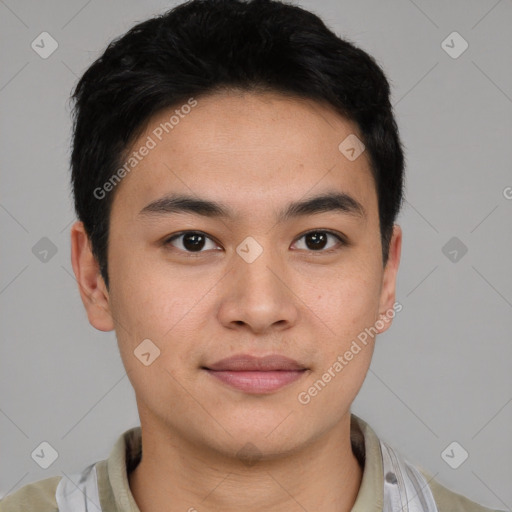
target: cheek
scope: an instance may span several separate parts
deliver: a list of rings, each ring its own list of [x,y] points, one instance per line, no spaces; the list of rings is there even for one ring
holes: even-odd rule
[[[317,410],[328,410],[330,406],[333,414],[343,412],[354,399],[362,385],[371,362],[374,347],[375,333],[372,329],[377,319],[380,285],[378,279],[379,273],[372,270],[371,265],[364,268],[347,268],[334,279],[330,280],[328,285],[315,307],[322,322],[318,326],[324,334],[319,344],[322,348],[317,353],[318,359],[308,384],[311,394],[306,390],[306,397],[316,404],[311,408]]]
[[[155,361],[155,366],[164,365],[170,371],[180,367],[186,358],[185,352],[190,349],[189,344],[183,342],[191,336],[184,331],[194,325],[194,318],[198,310],[197,305],[204,291],[191,283],[185,284],[178,278],[167,276],[156,266],[150,264],[147,259],[134,257],[128,258],[111,259],[115,264],[115,269],[111,276],[111,308],[115,321],[119,348],[124,362],[127,367],[138,372],[142,369],[140,362],[134,356],[134,352],[142,341],[148,339],[156,346],[160,353]]]
[[[197,293],[192,282],[188,287],[183,283],[181,277],[176,275],[176,269],[171,270],[167,267],[148,255],[149,251],[142,248],[137,250],[129,250],[129,244],[120,240],[116,246],[114,239],[112,243],[111,266],[111,278],[113,294],[112,305],[119,320],[128,324],[141,335],[148,337],[152,335],[157,338],[162,338],[183,315],[193,307]]]
[[[319,315],[331,329],[334,336],[340,340],[347,340],[375,322],[377,318],[380,298],[381,278],[378,267],[361,262],[341,267],[327,279],[322,280],[323,290],[317,290],[318,303],[315,307]]]
[[[314,421],[318,414],[322,414],[326,424],[335,424],[341,414],[345,414],[362,386],[372,359],[374,347],[375,333],[371,328],[375,324],[379,301],[379,286],[375,279],[350,278],[350,274],[360,277],[361,273],[347,273],[344,279],[330,284],[328,289],[321,295],[316,306],[317,316],[322,318],[317,327],[325,334],[318,343],[317,362],[310,377],[301,389],[302,394],[297,397],[300,404],[305,405],[304,413]]]
[[[197,347],[194,341],[194,328],[197,324],[195,318],[201,312],[197,305],[198,300],[194,291],[189,288],[180,291],[172,283],[162,279],[152,278],[148,273],[140,273],[121,283],[117,283],[114,312],[117,320],[116,332],[120,354],[132,385],[138,396],[155,410],[181,407],[179,398],[183,393],[182,385],[187,389],[191,374],[191,366],[199,359],[196,353]],[[197,339],[197,327],[195,335]],[[149,357],[143,355],[149,353]]]

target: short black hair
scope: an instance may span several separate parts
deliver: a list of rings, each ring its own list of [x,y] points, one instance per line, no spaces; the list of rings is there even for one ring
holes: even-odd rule
[[[71,97],[74,102],[71,177],[76,215],[83,223],[105,283],[109,286],[107,264],[109,221],[115,187],[107,194],[94,193],[105,185],[123,163],[127,151],[155,114],[164,109],[187,102],[191,98],[226,90],[279,92],[289,96],[315,100],[331,107],[345,118],[357,124],[369,157],[378,198],[383,264],[387,262],[393,225],[402,203],[404,155],[390,100],[390,86],[383,71],[372,57],[352,43],[335,35],[318,16],[297,6],[276,0],[192,0],[179,5],[165,13],[137,24],[122,36],[112,41],[101,56],[89,67],[77,83]]]

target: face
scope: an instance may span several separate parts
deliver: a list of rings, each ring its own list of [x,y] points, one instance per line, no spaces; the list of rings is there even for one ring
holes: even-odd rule
[[[371,360],[374,339],[364,329],[386,330],[392,321],[379,319],[393,308],[401,235],[396,225],[387,266],[383,267],[376,191],[366,151],[354,160],[338,148],[347,136],[359,135],[358,127],[317,102],[264,93],[226,93],[197,98],[194,107],[181,109],[168,133],[162,128],[175,112],[175,108],[158,113],[130,150],[145,154],[116,187],[110,222],[108,262],[110,289],[107,293],[97,271],[99,285],[91,292],[97,300],[85,301],[91,323],[100,330],[116,329],[120,353],[136,394],[142,424],[162,427],[183,439],[224,454],[234,454],[249,441],[265,456],[299,449],[349,418],[349,408],[363,382]],[[222,359],[239,356],[269,357],[262,373],[238,361],[216,365]],[[76,273],[88,247],[73,243],[73,259]],[[171,201],[183,195],[197,202],[187,209],[185,201]],[[276,355],[292,359],[296,365],[285,367]]]

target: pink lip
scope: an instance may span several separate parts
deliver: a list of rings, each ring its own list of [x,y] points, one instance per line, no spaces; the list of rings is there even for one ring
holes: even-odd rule
[[[302,377],[305,372],[306,368],[293,359],[278,355],[272,355],[261,357],[239,354],[219,361],[204,368],[210,375],[235,388],[250,393],[266,393],[274,391]]]

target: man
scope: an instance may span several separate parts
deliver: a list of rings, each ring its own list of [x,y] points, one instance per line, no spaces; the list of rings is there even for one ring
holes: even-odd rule
[[[1,510],[140,512],[215,511],[486,511],[483,507],[441,486],[378,438],[369,425],[349,412],[371,362],[376,334],[387,330],[401,305],[394,296],[403,234],[395,222],[402,200],[404,156],[389,99],[389,85],[381,69],[368,54],[335,36],[316,16],[297,7],[270,0],[195,0],[140,24],[112,43],[77,84],[72,162],[72,183],[78,220],[71,229],[72,264],[90,323],[100,331],[116,331],[121,357],[135,392],[141,425],[122,434],[108,459],[91,465],[72,478],[53,477],[24,487],[2,501]]]

